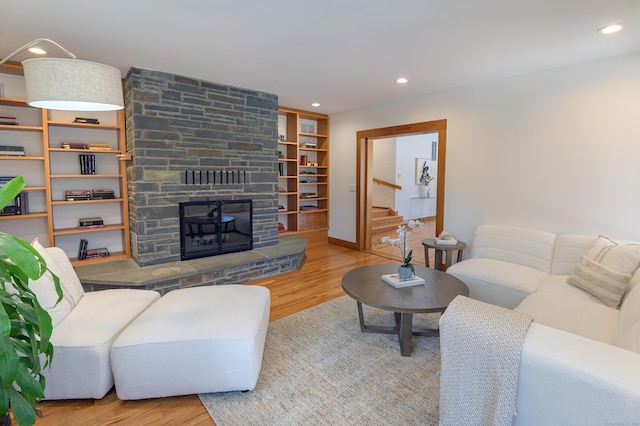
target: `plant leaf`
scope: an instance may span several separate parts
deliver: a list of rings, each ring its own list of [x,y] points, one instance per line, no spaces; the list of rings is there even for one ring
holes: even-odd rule
[[[8,391],[11,409],[17,422],[20,426],[30,426],[34,424],[36,420],[36,413],[35,409],[15,388],[11,387]]]

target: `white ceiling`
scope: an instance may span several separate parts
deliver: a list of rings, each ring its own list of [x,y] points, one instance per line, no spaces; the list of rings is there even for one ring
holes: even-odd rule
[[[612,56],[640,51],[640,0],[248,0],[129,0],[89,1],[1,0],[0,5],[0,59],[35,38],[51,38],[81,58],[118,67],[124,75],[131,66],[153,69],[215,82],[278,94],[280,105],[309,110],[312,102],[322,103],[316,111],[331,114],[455,87]],[[595,33],[599,27],[611,22],[623,22],[626,28],[621,33],[605,36]],[[406,76],[410,83],[401,86],[394,83],[398,76]],[[23,60],[33,56],[24,52],[15,59]],[[48,45],[53,56],[64,56]]]

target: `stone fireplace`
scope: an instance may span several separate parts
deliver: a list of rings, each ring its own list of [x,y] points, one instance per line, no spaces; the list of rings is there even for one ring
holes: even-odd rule
[[[179,211],[180,203],[223,200],[252,200],[252,236],[254,249],[278,244],[277,209],[278,167],[277,136],[278,104],[277,95],[212,83],[201,80],[132,67],[125,79],[125,108],[127,151],[132,155],[127,171],[132,258],[141,266],[177,261],[181,258],[180,216]]]

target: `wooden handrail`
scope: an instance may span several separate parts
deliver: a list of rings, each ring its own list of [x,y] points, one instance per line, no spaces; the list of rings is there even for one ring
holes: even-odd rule
[[[373,177],[373,182],[378,184],[390,187],[397,190],[402,190],[402,187],[393,183],[388,182],[380,179],[374,178]]]

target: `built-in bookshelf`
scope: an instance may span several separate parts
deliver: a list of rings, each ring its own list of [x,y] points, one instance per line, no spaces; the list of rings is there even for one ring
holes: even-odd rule
[[[327,115],[281,107],[279,107],[279,138],[278,143],[280,154],[279,163],[280,167],[279,186],[279,222],[284,225],[284,232],[295,232],[311,239],[326,240],[328,236],[329,208],[329,120]]]
[[[15,123],[0,124],[0,146],[23,148],[23,155],[12,155],[9,148],[0,151],[0,177],[23,176],[27,184],[24,190],[28,195],[28,213],[0,216],[0,230],[16,235],[28,241],[36,237],[46,246],[56,246],[62,248],[72,260],[74,265],[130,258],[126,170],[126,150],[123,111],[83,113],[32,108],[24,100],[0,98],[0,117],[15,117]],[[78,249],[82,239],[88,240],[88,249],[108,247],[110,255],[82,260],[77,259]],[[69,191],[88,191],[92,195],[96,190],[113,190],[113,197],[92,197],[81,199],[68,198],[65,194]],[[104,218],[104,226],[91,229],[79,227],[79,218],[99,216]],[[77,116],[85,117],[89,115],[98,120],[98,124],[74,122]]]

